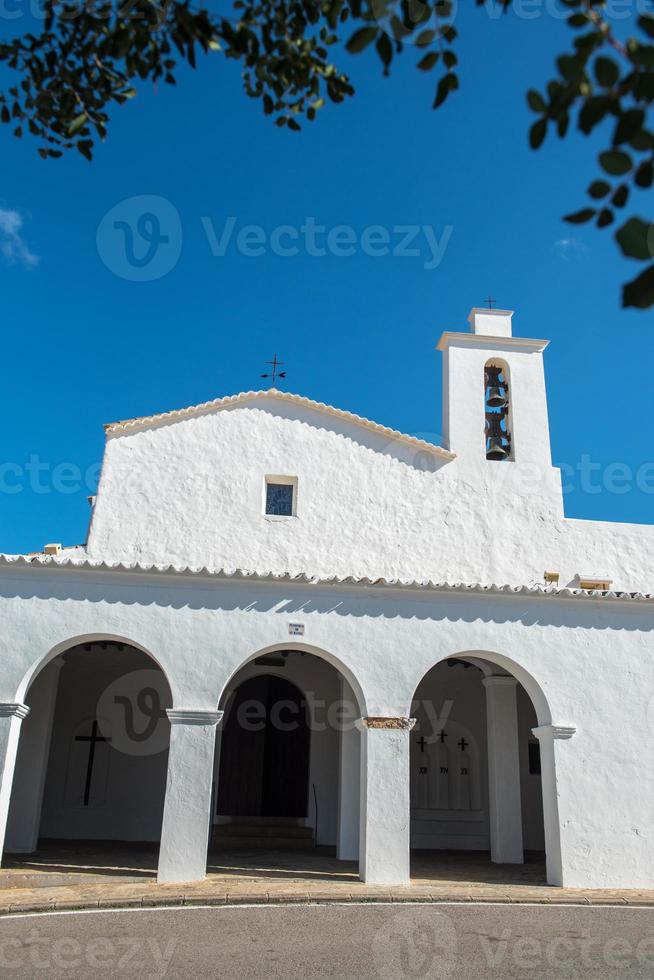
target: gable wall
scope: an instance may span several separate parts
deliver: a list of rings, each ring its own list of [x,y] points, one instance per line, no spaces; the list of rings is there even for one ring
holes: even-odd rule
[[[654,587],[642,542],[654,539],[654,529],[563,520],[559,472],[550,467],[538,472],[529,464],[500,464],[462,458],[447,462],[428,452],[323,413],[269,400],[110,436],[88,542],[90,557],[114,561],[132,561],[309,574],[532,584],[541,581],[545,568],[561,572],[561,586],[574,582],[575,574],[610,576],[616,588],[647,591]],[[262,514],[266,474],[298,477],[298,515],[291,519],[269,519]]]

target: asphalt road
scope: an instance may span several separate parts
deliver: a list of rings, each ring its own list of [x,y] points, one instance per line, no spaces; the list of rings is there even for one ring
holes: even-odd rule
[[[458,905],[328,906],[198,908],[13,916],[0,919],[0,978],[140,978],[229,978],[235,980],[254,978],[373,980],[522,978],[617,980],[654,977],[654,910],[633,908]]]

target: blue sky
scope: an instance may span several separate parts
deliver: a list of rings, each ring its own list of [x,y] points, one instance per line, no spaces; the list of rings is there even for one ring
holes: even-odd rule
[[[620,285],[637,267],[619,258],[610,232],[564,224],[560,216],[583,205],[600,143],[575,135],[563,142],[550,138],[537,154],[528,149],[525,92],[550,78],[554,58],[569,41],[569,29],[549,12],[549,0],[534,18],[490,18],[484,10],[464,8],[457,17],[462,88],[438,113],[430,110],[436,76],[416,71],[414,52],[407,51],[384,79],[374,52],[338,58],[354,80],[357,96],[341,106],[328,105],[299,135],[277,129],[242,92],[238,67],[217,55],[200,62],[198,72],[181,71],[177,88],[141,89],[137,98],[114,112],[109,139],[90,165],[78,156],[43,163],[30,140],[14,141],[2,127],[4,176],[0,195],[4,232],[0,247],[4,361],[0,439],[0,551],[38,550],[46,541],[83,542],[95,466],[102,456],[104,422],[164,410],[262,386],[263,362],[276,352],[287,362],[287,389],[348,409],[404,431],[437,438],[440,428],[440,364],[434,347],[442,329],[464,329],[468,312],[491,292],[501,307],[515,309],[514,333],[552,339],[546,360],[554,461],[560,464],[599,466],[587,487],[577,474],[565,499],[569,517],[651,522],[654,502],[642,468],[652,457],[654,331],[651,313],[623,312],[619,304]],[[112,271],[111,248],[102,261],[95,241],[107,211],[141,194],[165,198],[180,217],[179,256],[169,274],[148,282],[129,281]],[[370,225],[382,225],[397,245],[396,225],[428,226],[446,247],[435,269],[425,237],[419,236],[417,256],[367,256],[358,246],[352,256],[276,255],[267,246],[259,257],[240,253],[233,240],[244,225],[258,225],[268,237],[279,225],[302,226],[308,216],[327,228],[347,224],[358,236]],[[625,463],[633,476],[625,493],[602,487],[604,467]],[[236,220],[232,240],[222,256],[212,254],[207,227],[219,238],[230,215]]]

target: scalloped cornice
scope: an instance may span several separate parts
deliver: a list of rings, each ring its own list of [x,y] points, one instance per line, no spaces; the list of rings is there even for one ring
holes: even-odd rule
[[[264,391],[252,391],[224,397],[200,404],[172,411],[105,424],[104,428],[107,436],[123,434],[162,424],[167,424],[207,414],[237,405],[268,399],[278,400],[314,410],[364,428],[378,435],[430,452],[444,460],[452,460],[457,455],[444,448],[385,426],[350,412],[295,394],[280,391],[274,388]]]
[[[32,569],[43,567],[89,571],[140,574],[174,575],[189,577],[209,577],[214,579],[232,581],[253,581],[322,586],[349,586],[371,588],[402,589],[422,591],[519,596],[535,596],[589,600],[654,602],[654,594],[547,587],[542,585],[520,585],[449,582],[428,580],[410,580],[348,576],[315,576],[305,573],[263,573],[239,568],[231,569],[169,564],[110,562],[87,558],[81,559],[40,555],[29,556],[0,554],[0,566]]]

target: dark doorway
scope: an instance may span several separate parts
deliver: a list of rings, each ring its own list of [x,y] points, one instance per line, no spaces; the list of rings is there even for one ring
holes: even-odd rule
[[[243,682],[236,691],[229,706],[221,741],[217,814],[229,816],[262,816],[307,817],[310,736],[305,699],[297,687],[283,678],[271,675],[261,675]]]

